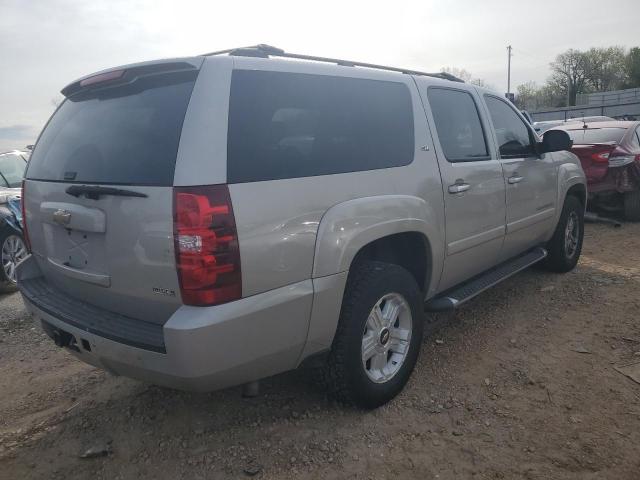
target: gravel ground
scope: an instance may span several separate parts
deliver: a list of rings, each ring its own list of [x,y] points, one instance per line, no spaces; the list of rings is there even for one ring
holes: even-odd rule
[[[26,315],[19,294],[0,296],[0,479],[128,479],[132,478],[193,479],[259,478],[264,479],[374,479],[397,478],[436,479],[640,479],[640,385],[617,371],[616,367],[640,362],[640,297],[640,224],[626,224],[618,230],[606,225],[588,225],[583,256],[577,270],[565,275],[550,274],[534,267],[478,297],[455,313],[431,316],[418,365],[405,391],[389,405],[367,413],[329,403],[304,370],[292,372],[263,381],[261,397],[243,400],[239,388],[206,394],[177,392],[113,376],[83,364],[53,344]]]

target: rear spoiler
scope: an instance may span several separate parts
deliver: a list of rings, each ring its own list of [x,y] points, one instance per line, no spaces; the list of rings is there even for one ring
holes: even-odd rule
[[[158,62],[147,62],[120,67],[95,73],[77,80],[63,88],[61,92],[67,99],[82,91],[95,90],[132,83],[139,78],[157,74],[190,71],[195,71],[199,69],[203,61],[202,57],[192,59],[170,60]]]

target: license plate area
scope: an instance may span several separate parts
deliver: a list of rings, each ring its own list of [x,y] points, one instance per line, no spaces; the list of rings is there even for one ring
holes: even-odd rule
[[[104,275],[108,274],[105,260],[105,233],[100,233],[80,231],[51,224],[43,224],[47,250],[47,257],[59,264],[88,273]]]

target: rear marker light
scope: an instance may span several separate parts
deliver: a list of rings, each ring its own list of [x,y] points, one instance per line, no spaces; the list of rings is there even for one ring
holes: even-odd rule
[[[224,303],[241,298],[241,281],[240,258],[236,226],[227,185],[213,185],[215,186],[174,187],[174,232],[176,263],[179,277],[183,303],[196,306],[213,305]]]

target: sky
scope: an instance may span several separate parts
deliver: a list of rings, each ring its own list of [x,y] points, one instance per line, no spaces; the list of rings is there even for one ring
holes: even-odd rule
[[[638,27],[640,0],[509,0],[457,0],[333,1],[238,1],[90,0],[0,0],[0,151],[23,147],[33,142],[61,99],[60,90],[76,78],[109,67],[158,58],[186,56],[233,47],[267,43],[291,52],[348,59],[428,71],[439,71],[444,67],[463,68],[504,93],[507,87],[507,45],[512,45],[512,92],[518,84],[534,81],[542,85],[549,74],[548,64],[560,53],[570,48],[583,49],[615,45],[640,46]]]

